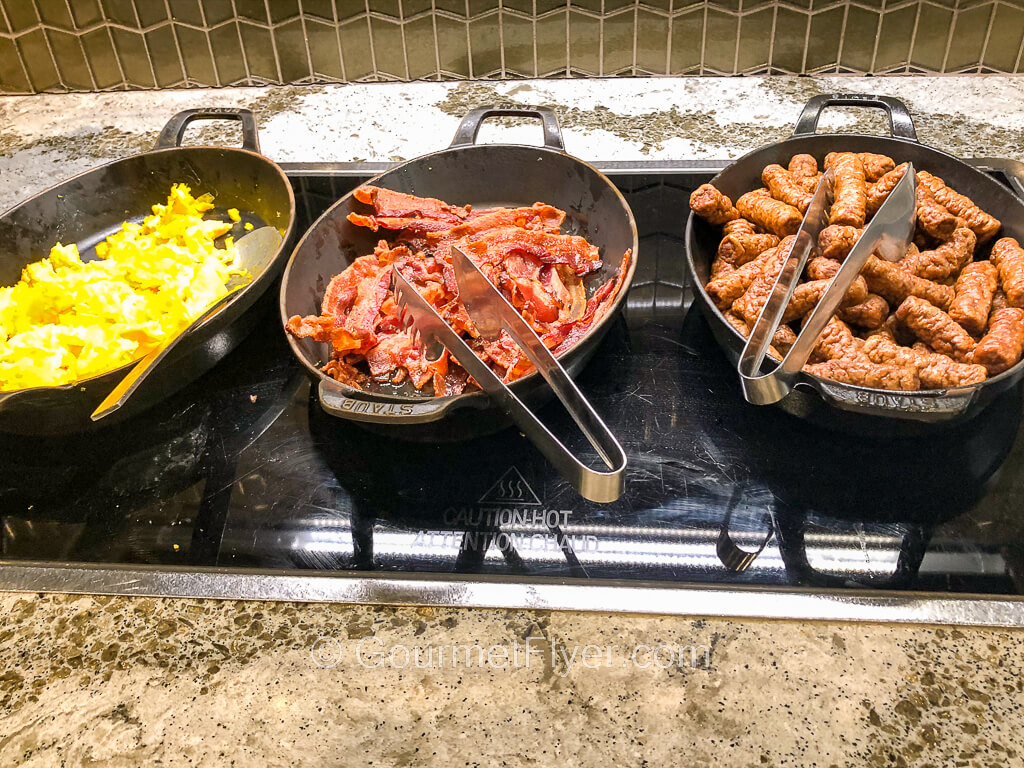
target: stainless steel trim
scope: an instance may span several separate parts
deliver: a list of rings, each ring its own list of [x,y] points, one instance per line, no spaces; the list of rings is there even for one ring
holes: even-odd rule
[[[380,605],[426,605],[446,607],[576,611],[754,619],[775,619],[1024,628],[1024,598],[975,595],[932,595],[914,592],[846,591],[840,594],[821,590],[708,585],[695,586],[619,580],[521,577],[515,578],[450,574],[380,574],[364,572],[319,572],[100,565],[87,564],[68,566],[29,562],[0,564],[0,591],[162,597],[321,602]]]

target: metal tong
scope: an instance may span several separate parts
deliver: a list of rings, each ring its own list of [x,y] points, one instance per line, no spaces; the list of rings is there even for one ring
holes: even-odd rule
[[[495,340],[503,329],[508,333],[548,383],[577,425],[604,461],[608,470],[595,470],[582,463],[563,444],[447,324],[435,310],[398,271],[394,270],[394,290],[405,321],[428,356],[440,354],[439,345],[443,345],[478,384],[513,420],[522,431],[584,498],[597,502],[611,502],[621,497],[627,458],[620,444],[563,368],[533,330],[463,251],[456,247],[452,251],[452,261],[461,299],[482,339]]]
[[[901,261],[913,235],[916,219],[916,175],[913,165],[908,164],[907,170],[859,237],[826,291],[805,321],[796,340],[782,360],[764,373],[762,365],[773,337],[796,288],[810,254],[817,249],[818,235],[826,225],[834,197],[834,171],[830,168],[820,180],[796,236],[795,241],[770,295],[749,336],[737,366],[744,395],[748,402],[761,405],[778,403],[791,391],[819,336],[840,305],[849,288],[873,252],[890,261]]]

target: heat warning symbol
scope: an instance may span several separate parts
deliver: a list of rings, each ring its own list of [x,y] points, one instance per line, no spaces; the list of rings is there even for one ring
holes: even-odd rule
[[[541,503],[537,496],[517,468],[513,464],[480,499],[478,503],[482,505],[533,505],[540,506]]]

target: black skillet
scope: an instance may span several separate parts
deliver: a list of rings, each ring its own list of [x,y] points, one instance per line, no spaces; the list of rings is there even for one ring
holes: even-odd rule
[[[764,167],[775,162],[785,166],[794,154],[812,154],[821,164],[826,154],[833,151],[871,152],[889,155],[898,163],[910,160],[917,169],[933,173],[1003,222],[999,237],[1010,236],[1024,242],[1024,202],[1012,191],[982,171],[943,151],[919,143],[907,106],[892,97],[851,94],[818,95],[809,100],[799,118],[792,137],[747,153],[718,174],[710,183],[734,200],[745,192],[762,186],[761,173]],[[955,389],[902,393],[852,386],[803,373],[794,391],[778,405],[788,412],[826,427],[855,432],[908,434],[973,418],[1000,393],[1018,384],[1024,375],[1024,361],[979,385]],[[686,228],[687,265],[695,287],[695,296],[720,346],[733,363],[737,362],[746,340],[728,323],[704,289],[720,239],[718,229],[691,213]],[[857,134],[815,134],[822,110],[829,106],[859,106],[881,108],[888,114],[891,137]],[[976,259],[987,259],[991,242],[977,249]],[[1013,180],[1019,194],[1024,193],[1024,177]]]
[[[230,234],[243,236],[245,222],[276,227],[285,241],[264,270],[251,269],[252,281],[233,296],[222,311],[189,333],[125,406],[102,421],[104,425],[136,415],[193,381],[224,357],[251,331],[258,317],[246,311],[266,292],[283,267],[285,248],[296,215],[292,189],[281,167],[260,154],[255,117],[246,109],[213,108],[182,111],[168,122],[151,151],[105,164],[62,182],[0,214],[0,285],[16,284],[25,265],[46,256],[55,242],[76,243],[84,259],[94,256],[96,244],[127,221],[139,221],[151,213],[151,205],[165,201],[173,183],[187,182],[195,195],[211,192],[223,218],[230,207],[239,209],[241,220]],[[89,415],[131,368],[131,364],[68,386],[33,388],[0,393],[0,431],[21,434],[58,434],[93,428]],[[211,119],[240,120],[244,139],[242,148],[180,145],[183,135],[190,122]]]
[[[582,236],[599,247],[604,267],[584,280],[588,295],[618,271],[625,250],[633,250],[625,281],[611,309],[560,361],[575,376],[589,360],[621,308],[635,269],[638,241],[634,218],[624,198],[607,177],[585,162],[566,154],[555,114],[547,108],[481,107],[466,114],[449,148],[410,160],[366,182],[372,185],[476,208],[546,202],[567,212],[562,232]],[[329,357],[328,344],[288,336],[292,350],[319,387],[319,405],[328,413],[404,439],[462,439],[495,431],[510,423],[482,391],[448,397],[433,397],[416,392],[410,385],[394,386],[373,384],[362,390],[341,384],[319,370]],[[280,306],[283,323],[295,315],[318,314],[326,284],[359,256],[371,253],[381,235],[347,221],[349,212],[367,210],[349,192],[320,217],[298,243],[283,275]],[[530,117],[541,121],[544,131],[544,147],[475,143],[482,120],[492,116]],[[551,395],[543,378],[531,373],[510,386],[528,406],[535,407]]]

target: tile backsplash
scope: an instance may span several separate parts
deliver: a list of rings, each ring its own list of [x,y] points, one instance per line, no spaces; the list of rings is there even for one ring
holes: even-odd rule
[[[645,0],[497,0],[91,0],[0,0],[0,93],[388,80],[639,75],[1019,73],[1024,65],[1024,0]]]

